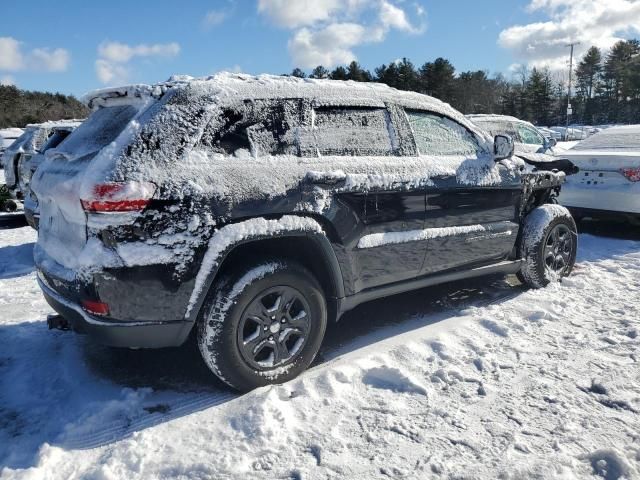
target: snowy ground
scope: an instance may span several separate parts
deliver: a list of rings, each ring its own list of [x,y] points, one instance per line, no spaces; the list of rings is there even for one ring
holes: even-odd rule
[[[477,280],[409,294],[362,306],[329,331],[318,364],[297,381],[239,396],[223,388],[204,368],[194,347],[162,351],[116,351],[94,345],[76,334],[47,331],[44,319],[49,310],[35,284],[31,254],[35,235],[28,227],[0,231],[0,478],[38,479],[223,478],[364,479],[389,478],[563,478],[640,478],[640,232],[620,228],[616,239],[581,233],[579,263],[571,279],[542,291],[526,291],[509,279]]]

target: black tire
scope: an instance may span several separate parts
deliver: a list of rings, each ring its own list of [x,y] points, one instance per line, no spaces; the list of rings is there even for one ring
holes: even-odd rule
[[[560,205],[544,205],[535,209],[526,217],[520,243],[520,256],[525,261],[517,277],[523,283],[534,288],[543,288],[553,281],[558,281],[571,274],[575,263],[578,243],[576,223],[568,210]]]
[[[265,385],[282,383],[291,380],[307,369],[317,354],[324,336],[327,320],[327,307],[322,288],[310,272],[298,263],[286,260],[273,260],[240,269],[223,276],[212,289],[204,306],[198,323],[197,342],[203,359],[212,372],[228,385],[240,391],[248,391]]]

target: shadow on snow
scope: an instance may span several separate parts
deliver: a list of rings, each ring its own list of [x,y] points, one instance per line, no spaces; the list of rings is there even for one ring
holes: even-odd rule
[[[0,247],[0,279],[10,279],[30,274],[35,270],[33,258],[33,253],[34,243],[29,243],[21,245]]]
[[[102,446],[126,438],[136,432],[197,412],[221,405],[238,397],[211,374],[200,358],[195,342],[191,341],[180,348],[159,350],[122,350],[94,345],[86,337],[65,332],[48,332],[44,321],[35,321],[0,327],[0,343],[6,347],[0,352],[0,464],[15,468],[25,468],[34,465],[40,447],[45,443],[68,449],[87,449]],[[345,315],[340,322],[329,327],[321,350],[314,364],[320,366],[340,356],[386,339],[454,317],[465,307],[505,301],[521,292],[522,286],[513,286],[503,278],[493,278],[488,281],[467,281],[435,287],[368,303]]]

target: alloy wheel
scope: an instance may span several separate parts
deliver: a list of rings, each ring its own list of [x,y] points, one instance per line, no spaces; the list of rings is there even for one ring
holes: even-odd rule
[[[311,328],[310,308],[308,302],[298,290],[289,286],[277,286],[264,291],[254,297],[243,313],[238,327],[237,340],[240,352],[244,360],[252,367],[259,370],[269,370],[292,363],[303,348],[309,336]]]

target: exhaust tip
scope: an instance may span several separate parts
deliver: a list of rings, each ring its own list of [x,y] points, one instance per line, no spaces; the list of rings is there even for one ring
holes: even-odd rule
[[[49,330],[56,330],[67,331],[71,330],[71,326],[69,322],[62,316],[57,314],[47,315],[47,325]]]

